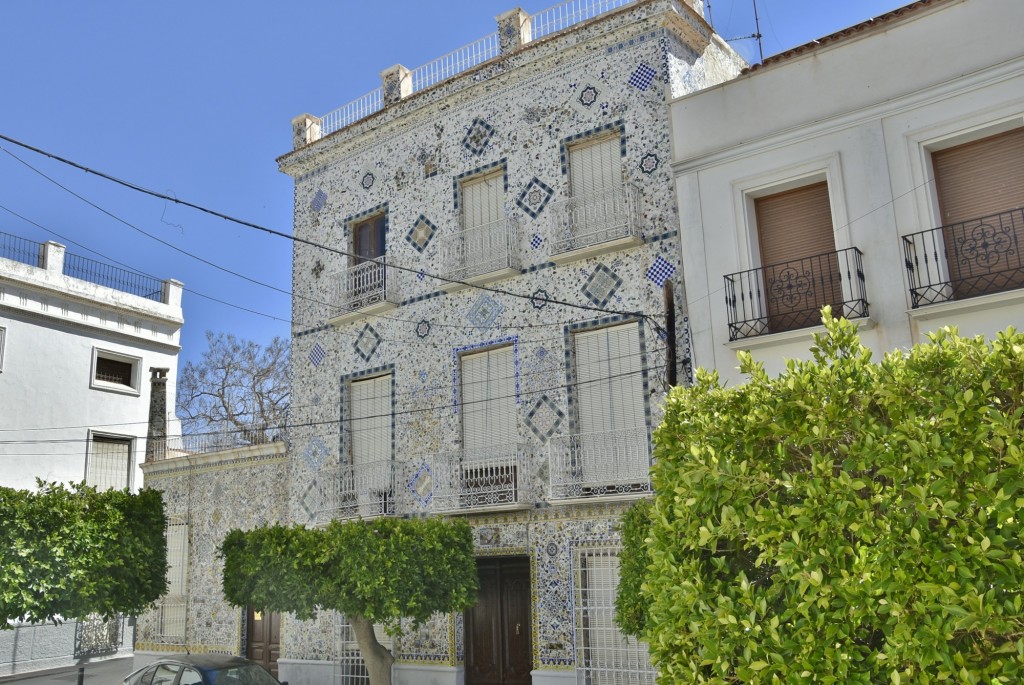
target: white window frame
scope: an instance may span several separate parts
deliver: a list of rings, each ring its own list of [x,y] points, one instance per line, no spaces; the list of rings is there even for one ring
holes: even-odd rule
[[[88,482],[91,467],[96,456],[96,445],[97,439],[127,443],[128,451],[126,469],[126,486],[129,490],[133,489],[136,461],[135,456],[136,438],[132,436],[90,431],[84,477],[88,485],[92,485],[102,490],[109,488],[103,484]]]
[[[137,396],[141,395],[141,378],[142,358],[101,348],[93,347],[90,374],[90,388],[100,390],[108,391]],[[130,386],[101,380],[97,378],[97,362],[99,358],[132,364],[132,377]]]

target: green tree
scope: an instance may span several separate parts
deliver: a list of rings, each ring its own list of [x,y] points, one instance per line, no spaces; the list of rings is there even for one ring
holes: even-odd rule
[[[165,521],[163,503],[160,492],[145,490],[137,494],[113,490],[101,492],[81,484],[68,488],[60,484],[39,482],[38,492],[0,487],[0,628],[10,628],[9,620],[57,621],[63,618],[84,618],[95,613],[109,618],[117,614],[138,615],[166,591],[166,560]]]
[[[694,387],[674,389],[667,400],[665,421],[656,434],[655,499],[645,531],[625,537],[635,547],[642,538],[650,561],[621,587],[627,606],[641,605],[641,615],[624,611],[618,620],[648,641],[663,683],[1012,683],[1024,681],[1024,533],[1020,523],[1024,501],[1024,336],[1010,330],[991,340],[961,338],[948,329],[931,336],[931,341],[873,363],[851,323],[834,319],[825,310],[826,333],[816,337],[812,362],[790,362],[782,374],[772,379],[745,354],[740,361],[750,383],[724,389],[714,374],[701,373]]]
[[[373,685],[391,684],[392,655],[377,640],[372,625],[383,624],[393,633],[398,631],[400,618],[408,618],[418,625],[437,612],[462,611],[474,604],[478,587],[471,531],[464,521],[383,518],[371,521],[333,522],[323,529],[274,525],[247,531],[231,530],[219,549],[224,559],[223,586],[226,599],[235,606],[258,606],[267,610],[293,612],[300,618],[311,618],[319,608],[343,612],[352,625]]]

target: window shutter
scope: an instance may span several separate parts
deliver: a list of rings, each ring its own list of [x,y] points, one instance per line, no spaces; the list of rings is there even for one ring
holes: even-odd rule
[[[942,223],[946,225],[983,217],[1024,206],[1024,127],[933,153],[932,158]]]
[[[362,465],[391,459],[392,408],[391,403],[391,374],[365,380],[353,381],[350,385],[350,395],[351,419],[349,427],[352,461],[353,465]]]
[[[579,433],[588,433],[643,428],[646,424],[643,393],[642,372],[638,327],[635,322],[576,334],[576,352],[577,392],[579,407]]]
[[[93,438],[88,463],[86,483],[101,490],[128,488],[130,480],[131,458],[130,452],[131,444],[130,440],[102,437],[98,436]]]
[[[464,355],[461,360],[462,374],[462,395],[463,447],[470,451],[490,446],[515,444],[519,442],[515,396],[515,378],[513,347],[503,347],[478,353]]]
[[[755,199],[755,210],[761,253],[761,265],[766,266],[823,254],[835,250],[835,244],[827,182],[822,182]]]
[[[608,136],[569,147],[569,158],[570,181],[572,197],[577,197],[599,193],[622,187],[622,174],[620,144],[619,135]]]
[[[492,223],[503,218],[503,207],[504,189],[503,170],[482,177],[474,178],[463,183],[462,187],[463,201],[463,228],[467,229]]]

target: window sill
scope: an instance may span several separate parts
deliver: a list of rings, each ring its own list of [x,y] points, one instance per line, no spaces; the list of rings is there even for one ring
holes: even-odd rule
[[[449,293],[457,292],[473,286],[477,286],[499,281],[522,274],[520,270],[516,268],[506,268],[500,270],[488,272],[480,275],[459,279],[453,282],[446,282],[441,285],[439,289],[444,292]]]
[[[90,389],[132,396],[140,396],[141,393],[139,389],[123,385],[94,380],[90,384]]]
[[[953,314],[960,314],[987,309],[995,309],[1024,303],[1024,289],[1016,289],[1011,291],[989,294],[962,300],[954,300],[926,305],[908,310],[908,314],[914,321],[926,321],[946,317]]]
[[[811,342],[815,333],[824,333],[826,329],[822,324],[811,327],[790,331],[751,337],[724,343],[725,347],[734,351],[749,351],[780,346],[795,342]],[[861,331],[873,329],[877,323],[869,317],[850,319]]]

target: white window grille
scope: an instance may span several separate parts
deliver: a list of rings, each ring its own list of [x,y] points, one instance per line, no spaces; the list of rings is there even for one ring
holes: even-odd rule
[[[140,382],[141,358],[122,354],[110,351],[93,348],[92,355],[92,374],[90,386],[95,389],[107,390],[137,395],[140,394]]]
[[[186,637],[186,622],[188,579],[189,539],[189,525],[184,519],[170,518],[166,531],[168,571],[167,570],[168,587],[167,592],[161,599],[158,605],[158,624],[157,629],[159,641],[174,644],[184,644]]]
[[[100,490],[119,489],[125,489],[130,487],[131,481],[132,459],[131,454],[132,440],[128,438],[94,435],[90,441],[86,469],[86,484],[95,487]]]
[[[656,672],[650,662],[647,644],[620,633],[614,622],[615,601],[619,579],[619,549],[614,547],[582,547],[576,549],[575,598],[577,682],[589,685],[654,685]]]

